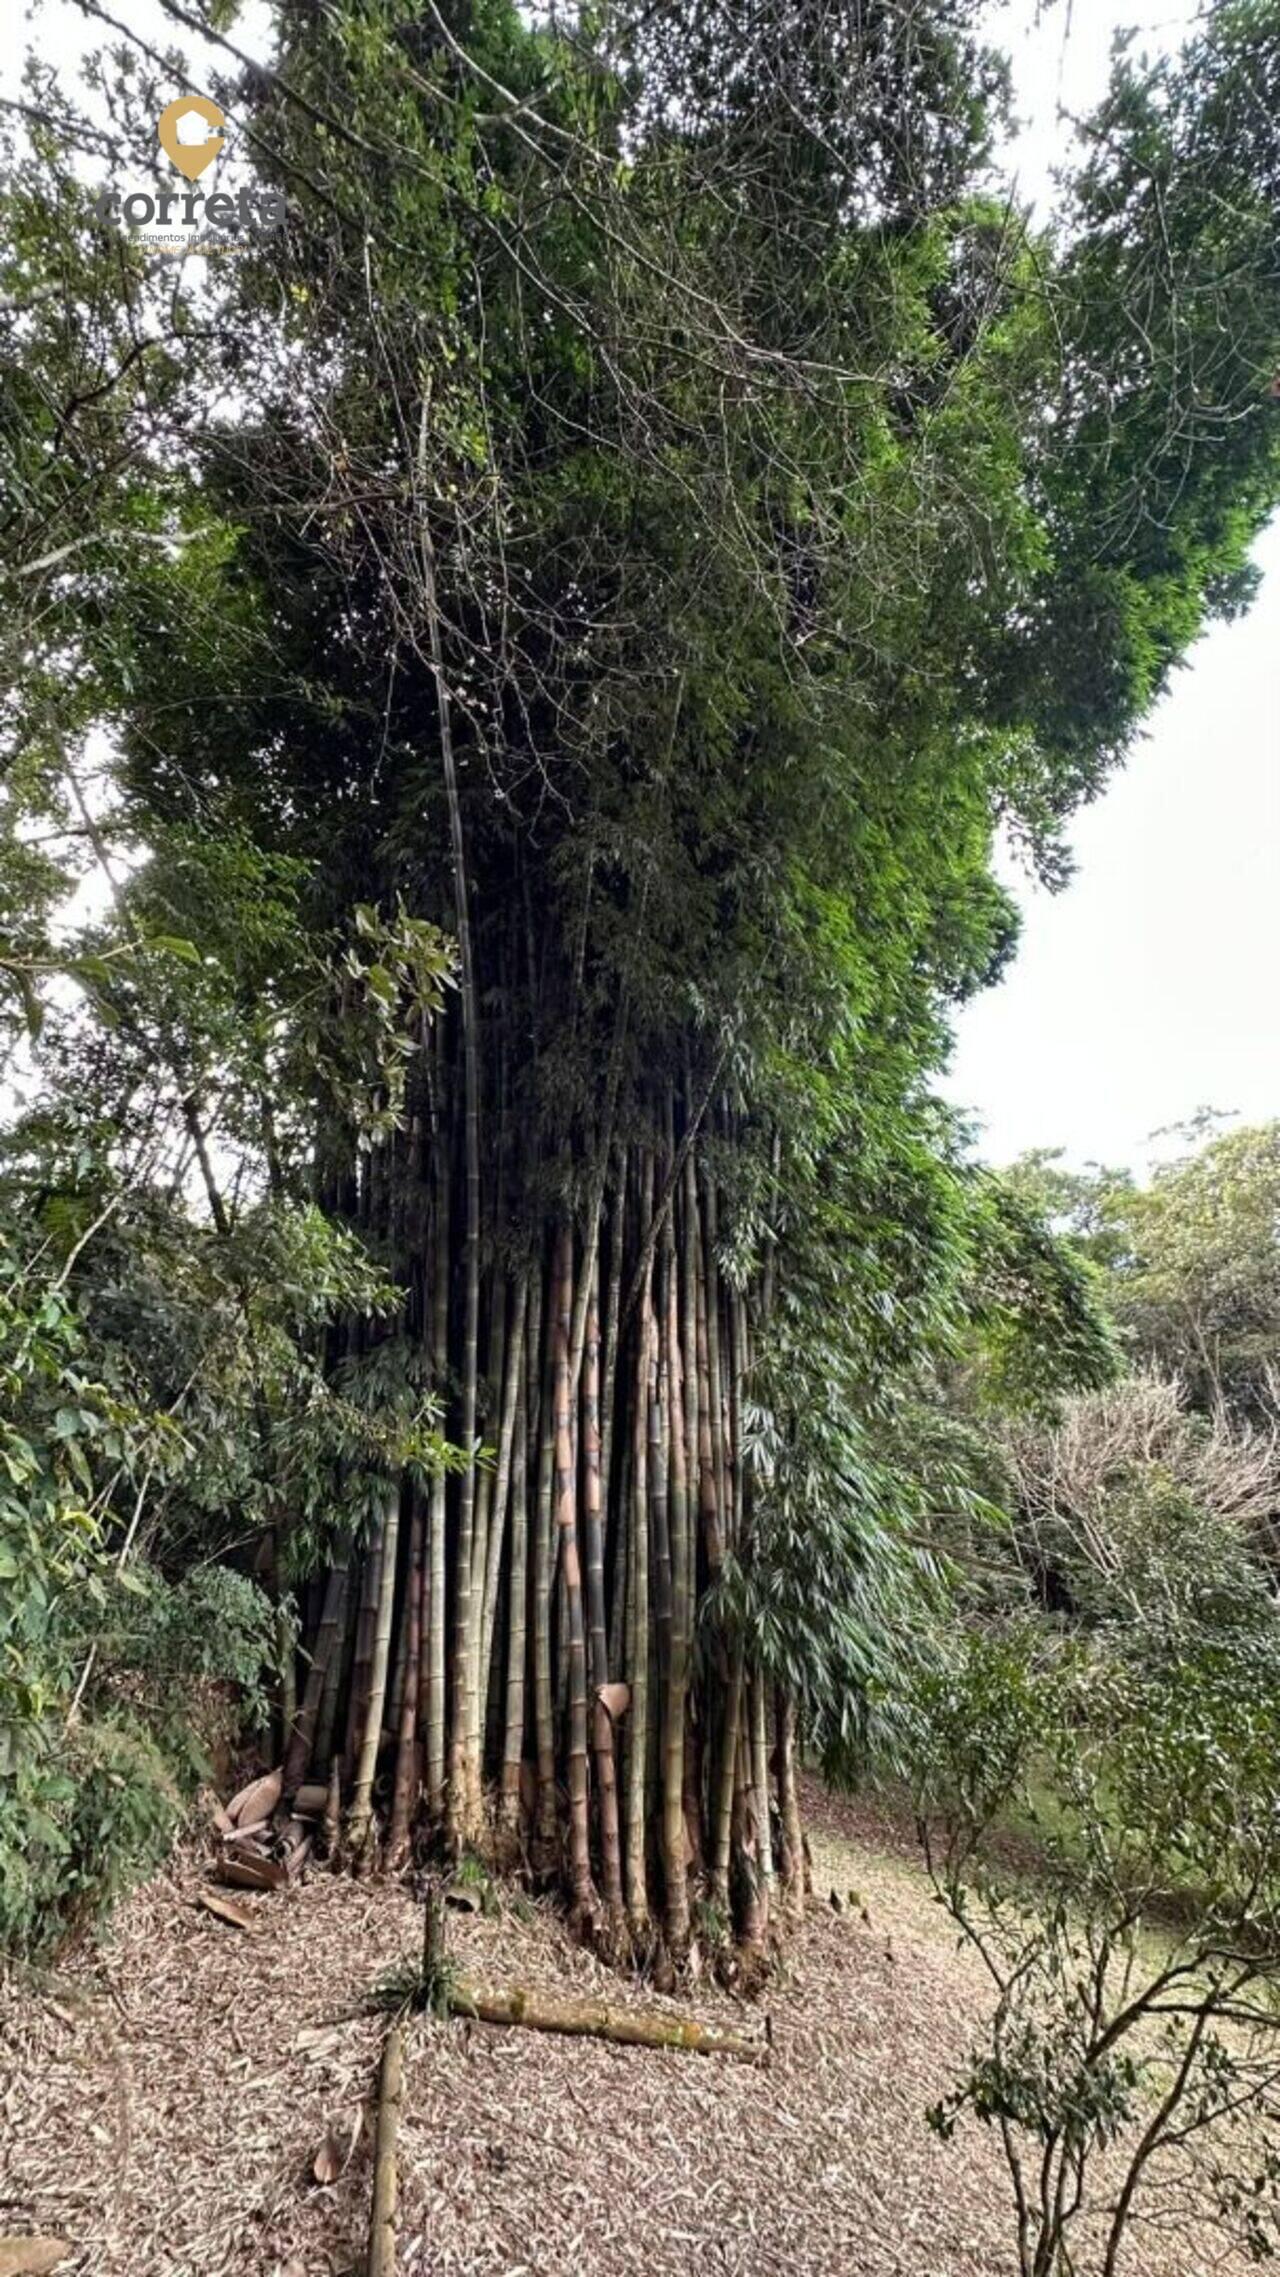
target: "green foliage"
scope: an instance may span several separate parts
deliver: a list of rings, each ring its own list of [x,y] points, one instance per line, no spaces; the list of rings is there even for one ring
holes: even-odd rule
[[[194,1448],[174,1414],[157,1408],[135,1370],[130,1378],[91,1339],[69,1284],[76,1251],[55,1271],[47,1243],[22,1251],[9,1228],[0,1231],[0,1364],[3,1398],[0,1415],[0,1786],[0,1949],[41,1952],[93,1915],[158,1858],[174,1829],[183,1799],[207,1766],[200,1739],[213,1734],[216,1704],[230,1686],[248,1707],[259,1699],[265,1659],[271,1658],[272,1608],[257,1586],[228,1570],[191,1573],[174,1588],[130,1559],[146,1495],[176,1487]]]
[[[454,952],[436,926],[410,916],[400,903],[391,919],[362,903],[353,912],[353,938],[340,959],[341,999],[325,1025],[306,1041],[336,1111],[356,1130],[360,1147],[366,1151],[405,1126],[406,1083],[428,1024],[441,1009],[444,984],[454,976]]]
[[[109,1663],[139,1674],[158,1698],[173,1696],[170,1688],[186,1678],[198,1684],[232,1685],[251,1720],[264,1711],[263,1678],[272,1670],[277,1653],[277,1611],[257,1583],[228,1566],[211,1564],[197,1567],[170,1584],[153,1571],[142,1576],[143,1595],[130,1594],[115,1610],[115,1627],[105,1624],[99,1641]]]
[[[0,1782],[0,1947],[7,1953],[39,1958],[55,1949],[68,1933],[91,1922],[162,1858],[179,1824],[184,1797],[165,1754],[137,1725],[108,1718],[79,1724],[25,1759]]]
[[[340,1530],[359,1526],[391,1471],[448,1460],[430,1400],[391,1345],[330,1379],[315,1337],[336,1304],[374,1309],[396,1302],[351,1237],[312,1211],[262,1207],[221,1237],[145,1195],[84,1198],[73,1181],[57,1197],[45,1188],[36,1211],[11,1206],[0,1228],[3,1392],[0,1440],[0,1947],[42,1951],[92,1915],[157,1858],[196,1782],[209,1772],[209,1746],[264,1713],[266,1681],[278,1671],[283,1605],[210,1553],[244,1544],[284,1506],[294,1518],[289,1561],[304,1574]]]
[[[1146,1188],[1131,1192],[1114,1212],[1126,1238],[1128,1255],[1116,1278],[1116,1306],[1140,1352],[1186,1381],[1194,1405],[1208,1413],[1222,1401],[1241,1416],[1264,1420],[1276,1411],[1273,1369],[1280,1309],[1280,1123],[1224,1132],[1187,1156],[1157,1170]]]
[[[996,2005],[959,2081],[929,2116],[945,2138],[968,2116],[999,2130],[1012,2187],[1022,2277],[1046,2277],[1078,2266],[1077,2233],[1100,2223],[1099,2267],[1112,2272],[1136,2204],[1153,2213],[1177,2197],[1190,2147],[1244,2247],[1261,2258],[1277,2245],[1275,2178],[1262,2133],[1280,2090],[1280,1835],[1273,1803],[1280,1771],[1280,1627],[1271,1619],[1222,1631],[1182,1620],[1153,1634],[1135,1625],[1095,1645],[1048,1649],[1035,1629],[972,1638],[948,1669],[927,1679],[917,1695],[918,1807],[934,1887],[994,1983]],[[1011,1812],[1038,1832],[1036,1880],[1010,1867],[1005,1826]],[[1097,2153],[1113,2148],[1106,2180],[1095,2172]]]
[[[1274,1358],[1280,1303],[1280,1126],[1269,1124],[1214,1132],[1219,1117],[1204,1113],[1178,1134],[1193,1142],[1190,1150],[1157,1167],[1145,1185],[1114,1169],[1069,1172],[1049,1149],[1023,1158],[1004,1177],[1014,1190],[1042,1212],[1078,1253],[1101,1272],[1106,1303],[1134,1357],[1182,1380],[1194,1408],[1209,1416],[1222,1405],[1244,1421],[1265,1422],[1275,1413]]]
[[[947,1052],[949,1009],[1001,970],[1017,927],[990,860],[1002,824],[1057,878],[1064,818],[1106,778],[1207,615],[1243,598],[1248,542],[1280,492],[1271,380],[1277,365],[1275,0],[1221,0],[1180,59],[1149,72],[1123,56],[1053,229],[1039,234],[997,193],[988,164],[1005,85],[970,4],[640,8],[535,22],[507,0],[452,11],[341,0],[275,11],[276,65],[235,90],[242,161],[289,197],[289,225],[188,288],[94,218],[78,170],[97,129],[37,73],[45,121],[5,185],[4,462],[16,508],[4,534],[12,796],[0,820],[0,972],[12,1035],[32,1038],[40,1087],[4,1149],[4,1220],[24,1261],[48,1257],[23,1303],[6,1523],[21,1581],[9,1676],[33,1731],[76,1682],[79,1610],[142,1555],[166,1586],[254,1536],[272,1546],[278,1591],[363,1530],[400,1476],[451,1465],[421,1322],[429,1151],[460,1119],[451,929],[469,909],[486,1270],[539,1247],[548,1209],[582,1212],[596,1169],[658,1148],[677,1092],[722,1205],[714,1266],[751,1316],[741,1534],[707,1614],[802,1700],[810,1741],[833,1763],[893,1739],[893,1697],[943,1625],[944,1552],[1000,1499],[993,1413],[1044,1416],[1116,1367],[1093,1263],[1052,1236],[1024,1195],[973,1176],[929,1087]],[[155,87],[126,51],[93,67],[113,136],[152,149]],[[104,919],[58,945],[50,914],[90,856],[112,896]],[[943,1420],[911,1450],[912,1415],[932,1399]],[[107,730],[109,760],[86,767],[89,729]]]
[[[70,1599],[39,1642],[9,1640],[9,1662],[27,1678],[20,1695],[11,1687],[0,1781],[0,1951],[39,1956],[52,1951],[70,1932],[90,1925],[164,1856],[198,1783],[210,1775],[212,1748],[233,1738],[244,1713],[258,1710],[277,1651],[275,1609],[255,1583],[223,1568],[192,1574],[171,1588],[158,1575],[116,1571],[104,1577],[101,1611]],[[80,1673],[75,1703],[68,1709],[69,1658],[74,1652]],[[30,1681],[38,1667],[44,1684]]]
[[[1105,1279],[1097,1266],[1056,1235],[1041,1214],[1029,1207],[1005,1181],[992,1177],[984,1190],[987,1217],[980,1238],[975,1289],[971,1302],[975,1347],[972,1392],[980,1404],[1008,1413],[1051,1413],[1065,1392],[1101,1386],[1115,1378],[1121,1366],[1120,1347],[1107,1312]]]

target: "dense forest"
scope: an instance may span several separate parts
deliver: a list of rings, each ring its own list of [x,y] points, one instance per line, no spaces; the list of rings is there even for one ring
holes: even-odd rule
[[[1273,1573],[1280,1494],[1280,1128],[1199,1132],[1146,1184],[1038,1154],[997,1175],[938,1092],[954,1011],[1016,953],[1017,913],[993,869],[998,840],[1059,886],[1071,813],[1103,788],[1205,624],[1248,605],[1251,545],[1280,494],[1280,11],[1273,0],[1216,0],[1173,58],[1123,48],[1043,222],[1019,208],[999,170],[1010,95],[997,22],[970,0],[680,0],[542,15],[494,0],[272,0],[270,61],[215,0],[161,0],[172,50],[79,0],[99,45],[79,85],[36,58],[2,116],[0,1007],[6,1065],[0,1182],[0,1939],[47,1956],[164,1852],[195,1785],[246,1757],[275,1778],[255,1859],[265,1874],[323,1855],[361,1875],[463,1860],[560,1894],[577,1936],[670,1990],[707,1964],[739,1988],[762,1980],[806,1900],[800,1769],[913,1782],[940,1885],[959,1908],[975,1842],[1096,1715],[1112,1801],[1150,1773],[1171,1701],[1191,1701],[1158,1839],[1203,1858],[1243,1841],[1238,1756],[1193,1839],[1186,1789],[1210,1799],[1206,1733],[1270,1697],[1248,1758],[1255,1801],[1280,1763]],[[129,199],[157,179],[156,117],[188,92],[226,111],[223,242],[201,259],[158,254]],[[1023,2272],[1056,2270],[1083,2122],[1048,2125],[1043,2204],[1020,2203]],[[1280,1893],[1275,1830],[1232,1884],[1245,1948]],[[1007,2045],[964,2091],[981,2118],[1027,2119]],[[1087,2131],[1109,2126],[1097,2011]],[[193,33],[218,72],[190,77]]]

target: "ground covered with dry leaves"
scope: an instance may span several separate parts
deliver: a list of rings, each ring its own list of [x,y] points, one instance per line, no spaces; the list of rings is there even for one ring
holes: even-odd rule
[[[962,2055],[981,1989],[892,1824],[810,1793],[816,1896],[806,1928],[765,1998],[774,2044],[767,2068],[455,2021],[411,2026],[401,2138],[401,2268],[427,2277],[685,2277],[694,2269],[726,2277],[997,2277],[1012,2266],[1004,2178],[993,2144],[976,2130],[943,2147],[922,2118]],[[108,1939],[41,1983],[10,1981],[0,2005],[0,2231],[54,2232],[72,2243],[66,2277],[335,2277],[362,2270],[370,2190],[372,2103],[381,2021],[360,2006],[377,1977],[417,1948],[421,1916],[406,1890],[314,1875],[304,1886],[246,1901],[260,1925],[249,1935],[196,1904],[203,1868],[193,1853],[120,1908]],[[452,1950],[470,1973],[566,1993],[641,2000],[565,1939],[551,1912],[511,1909],[451,1917]],[[1130,2265],[1148,2277],[1193,2277],[1229,2266],[1183,2234],[1174,2244],[1146,2241]],[[761,2015],[703,1987],[698,2014],[754,2030]]]

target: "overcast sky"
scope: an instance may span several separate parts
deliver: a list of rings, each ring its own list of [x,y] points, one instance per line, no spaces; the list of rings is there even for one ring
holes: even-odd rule
[[[1147,1143],[1157,1128],[1186,1120],[1201,1104],[1259,1119],[1280,1114],[1280,527],[1274,525],[1257,549],[1265,584],[1248,619],[1211,628],[1190,654],[1129,764],[1071,830],[1077,873],[1064,892],[1049,896],[1006,868],[1025,915],[1020,952],[1006,979],[961,1013],[948,1092],[981,1119],[981,1152],[998,1163],[1033,1145],[1062,1145],[1072,1159],[1145,1165],[1176,1142]],[[996,26],[1013,59],[1019,108],[1028,121],[1014,153],[1024,193],[1041,202],[1067,130],[1056,116],[1059,104],[1078,115],[1105,86],[1112,34],[1118,24],[1139,26],[1139,44],[1155,49],[1178,44],[1196,9],[1160,0],[1083,0],[1042,10],[1021,0]]]
[[[1214,627],[1197,645],[1124,774],[1080,817],[1072,834],[1078,872],[1065,892],[1051,897],[1009,873],[1025,913],[1021,950],[1008,977],[961,1014],[948,1092],[979,1117],[982,1151],[998,1162],[1033,1144],[1062,1145],[1072,1158],[1144,1164],[1163,1149],[1149,1135],[1207,1105],[1256,1119],[1280,1112],[1280,724],[1280,532],[1275,526],[1259,550],[1267,574],[1260,600],[1243,624]],[[1022,195],[1046,210],[1053,170],[1070,145],[1069,115],[1087,111],[1105,87],[1113,33],[1123,23],[1152,51],[1176,45],[1197,13],[1192,0],[1017,0],[992,10],[992,34],[1011,55],[1022,130],[1010,154]],[[45,0],[29,15],[10,0],[0,25],[0,77],[10,77],[33,30],[45,53],[69,61],[103,36],[66,0]],[[163,46],[173,34],[153,0],[128,0],[128,21]],[[251,0],[236,28],[244,43],[261,51],[267,15]]]
[[[1050,896],[1006,869],[1025,911],[1021,947],[1007,978],[962,1011],[948,1093],[977,1111],[983,1122],[982,1152],[999,1163],[1032,1145],[1063,1145],[1073,1159],[1144,1165],[1164,1148],[1148,1148],[1147,1135],[1208,1105],[1259,1120],[1280,1112],[1280,528],[1274,524],[1258,551],[1267,573],[1259,600],[1243,622],[1212,627],[1193,651],[1125,770],[1072,828],[1078,871],[1066,890]]]

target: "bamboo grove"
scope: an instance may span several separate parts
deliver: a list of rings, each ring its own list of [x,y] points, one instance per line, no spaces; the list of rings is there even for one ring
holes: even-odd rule
[[[1118,759],[1207,612],[1246,597],[1248,544],[1276,495],[1275,8],[1221,8],[1179,64],[1121,67],[1053,232],[1037,232],[1000,191],[990,156],[1003,83],[965,0],[680,5],[529,24],[503,5],[281,4],[272,64],[250,62],[221,12],[206,20],[244,168],[284,196],[286,226],[210,272],[202,301],[168,293],[59,166],[65,115],[16,189],[28,235],[79,276],[77,356],[114,373],[66,505],[98,480],[99,546],[47,570],[48,487],[25,535],[44,742],[112,728],[122,818],[152,859],[125,895],[227,976],[217,1028],[191,980],[152,1021],[108,973],[117,1061],[174,1090],[194,1181],[247,1289],[253,1224],[304,1203],[358,1241],[396,1302],[331,1307],[315,1343],[327,1382],[428,1393],[437,1440],[304,1515],[278,1494],[259,1567],[303,1615],[282,1701],[284,1796],[324,1784],[350,1860],[399,1866],[425,1847],[489,1854],[562,1888],[583,1931],[617,1954],[733,1949],[749,1973],[804,1894],[799,1753],[839,1753],[866,1727],[929,1586],[917,1488],[889,1454],[895,1381],[956,1336],[979,1269],[1004,1306],[1020,1273],[929,1079],[946,1056],[948,1008],[999,973],[1017,927],[990,863],[1000,825],[1054,878],[1065,819]],[[125,156],[187,70],[133,36],[114,92]],[[30,317],[32,432],[67,381],[65,325],[53,298]],[[362,1021],[380,1035],[371,1103],[344,1076]],[[259,1395],[252,1430],[268,1457],[295,1425]],[[269,924],[243,878],[287,880]]]
[[[745,1427],[752,1345],[768,1307],[770,1263],[743,1288],[719,1267],[717,1177],[698,1130],[729,1136],[727,1103],[656,1084],[647,1139],[607,1142],[578,1223],[556,1211],[512,1253],[512,1186],[522,1167],[487,1155],[473,1186],[463,1080],[437,1055],[440,1107],[429,1141],[411,1131],[404,1165],[371,1157],[357,1208],[362,1230],[385,1240],[396,1207],[417,1216],[411,1330],[429,1344],[439,1382],[455,1354],[456,1408],[464,1427],[475,1418],[491,1454],[447,1487],[445,1479],[390,1497],[359,1558],[332,1568],[286,1763],[286,1790],[338,1766],[349,1801],[345,1839],[358,1857],[373,1840],[371,1810],[383,1737],[388,1855],[403,1863],[420,1811],[455,1852],[486,1849],[564,1882],[578,1918],[620,1948],[628,1937],[646,1951],[658,1924],[673,1957],[689,1950],[691,1890],[728,1927],[733,1896],[743,1943],[762,1952],[771,1908],[794,1902],[802,1880],[794,1702],[763,1665],[700,1619],[727,1557],[750,1539],[752,1486]],[[506,1177],[508,1214],[496,1239],[492,1216],[470,1217],[476,1191],[498,1194]],[[411,1201],[395,1199],[398,1171],[419,1186]]]

